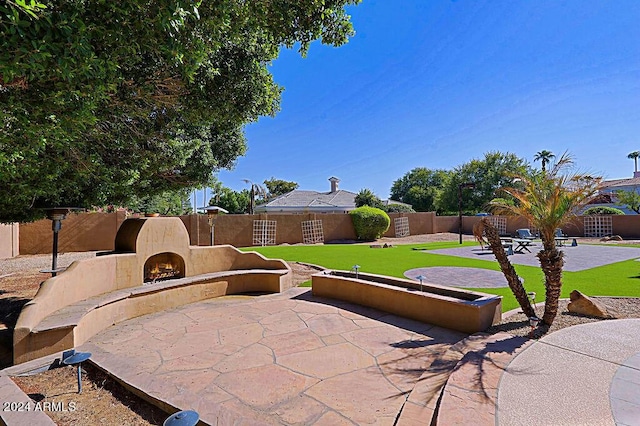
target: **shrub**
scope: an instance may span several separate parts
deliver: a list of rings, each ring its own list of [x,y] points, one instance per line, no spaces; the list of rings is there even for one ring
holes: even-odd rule
[[[390,227],[390,219],[386,212],[377,208],[366,206],[362,206],[350,212],[350,214],[355,230],[358,239],[363,240],[374,240],[380,237]]]
[[[415,211],[413,208],[406,205],[398,204],[388,204],[385,209],[387,213],[399,212],[414,213]]]
[[[625,213],[621,210],[616,208],[604,206],[595,206],[597,207],[592,207],[585,210],[582,214],[585,215],[624,215]]]

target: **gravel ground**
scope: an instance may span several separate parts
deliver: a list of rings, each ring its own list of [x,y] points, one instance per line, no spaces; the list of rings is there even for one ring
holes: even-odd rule
[[[50,253],[45,255],[22,255],[12,258],[4,259],[0,259],[0,277],[10,274],[27,272],[34,273],[44,269],[50,269],[52,265],[52,257]],[[96,252],[74,252],[70,253],[59,253],[57,263],[57,267],[68,267],[74,261],[94,257]]]
[[[528,318],[520,311],[512,315],[503,317],[503,321],[498,325],[494,326],[487,330],[488,333],[494,333],[502,331],[519,336],[526,336],[536,338],[542,337],[544,335],[571,326],[599,321],[604,319],[575,314],[568,311],[567,306],[570,300],[564,299],[559,301],[559,306],[558,313],[551,327],[544,325],[540,325],[532,336]],[[615,319],[632,318],[640,318],[640,298],[610,297],[590,297],[595,301],[607,309],[608,312],[615,316]],[[540,318],[544,311],[544,307],[541,303],[536,306],[536,312]]]

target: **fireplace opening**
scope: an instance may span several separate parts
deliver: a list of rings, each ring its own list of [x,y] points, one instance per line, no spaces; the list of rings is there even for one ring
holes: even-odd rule
[[[170,279],[181,278],[185,277],[185,263],[181,256],[174,253],[164,252],[152,256],[145,262],[144,271],[144,282],[153,282]]]

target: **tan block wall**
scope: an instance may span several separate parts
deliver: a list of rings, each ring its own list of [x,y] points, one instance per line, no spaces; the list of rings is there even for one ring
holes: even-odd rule
[[[58,235],[58,252],[76,252],[110,250],[114,249],[115,236],[120,225],[126,218],[124,212],[114,213],[93,213],[69,214],[62,222],[62,227]],[[47,219],[34,222],[20,224],[20,254],[43,254],[52,252],[53,239],[52,222]]]
[[[0,224],[0,259],[7,258],[16,257],[19,253],[19,223],[12,223],[10,224]]]
[[[252,247],[253,220],[273,220],[277,221],[276,244],[293,244],[302,242],[301,222],[309,220],[322,220],[325,241],[348,239],[356,239],[350,216],[346,214],[262,214],[258,215],[221,215],[216,219],[214,231],[216,245],[229,244],[238,247]],[[62,223],[62,229],[59,234],[59,252],[106,250],[113,250],[116,232],[125,219],[123,212],[116,213],[97,213],[71,214]],[[410,235],[415,235],[447,232],[458,233],[458,216],[437,216],[432,212],[424,213],[390,213],[391,225],[385,236],[395,237],[394,218],[403,216],[409,218]],[[16,254],[19,246],[19,254],[40,254],[51,253],[52,247],[51,221],[44,220],[33,223],[20,224],[19,231],[15,230],[15,235],[19,238],[15,245]],[[210,246],[210,229],[206,215],[179,216],[188,231],[191,246]],[[613,233],[624,238],[640,238],[640,215],[613,216]],[[563,227],[564,233],[570,236],[582,236],[584,232],[583,219],[579,217],[571,224]],[[507,232],[512,235],[516,229],[529,227],[526,220],[519,218],[507,218]],[[471,235],[474,224],[483,218],[476,216],[463,216],[463,234]],[[2,258],[2,247],[6,246],[8,238],[0,225],[0,258]]]

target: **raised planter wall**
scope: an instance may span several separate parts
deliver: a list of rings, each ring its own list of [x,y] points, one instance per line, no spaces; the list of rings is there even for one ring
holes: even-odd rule
[[[492,325],[501,322],[501,296],[487,294],[432,284],[423,284],[421,292],[419,283],[409,280],[372,274],[359,273],[357,279],[353,273],[345,271],[326,271],[312,276],[312,291],[315,296],[337,299],[377,309],[400,316],[471,334],[485,330]]]

